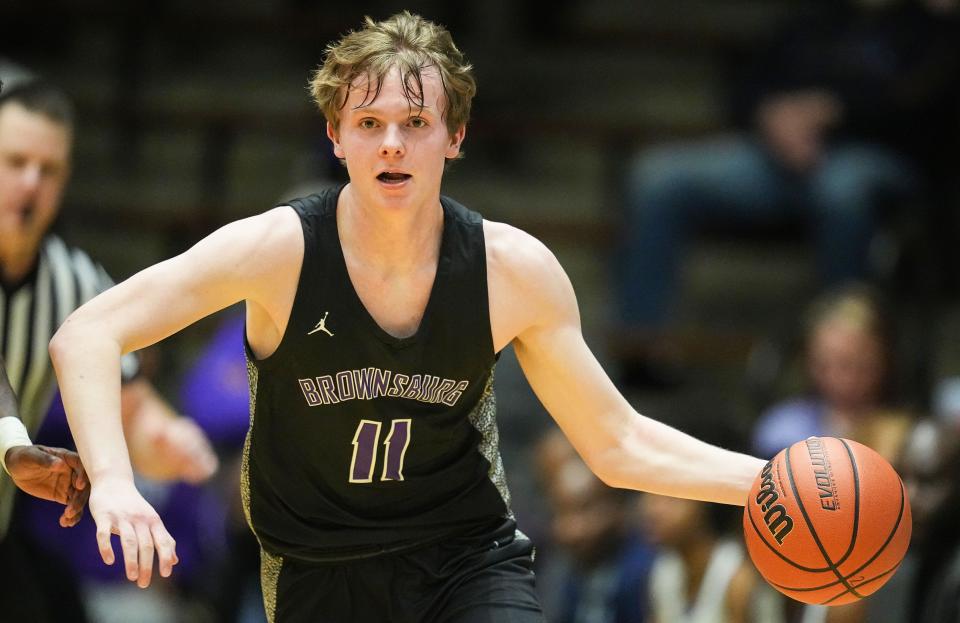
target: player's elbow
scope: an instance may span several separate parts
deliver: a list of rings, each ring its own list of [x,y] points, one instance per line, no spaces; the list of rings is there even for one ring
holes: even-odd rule
[[[585,453],[583,457],[585,462],[594,474],[606,485],[616,488],[636,488],[629,481],[624,469],[625,456],[623,447],[617,440],[603,447],[595,449],[591,452]]]
[[[48,352],[55,367],[59,367],[68,357],[74,346],[76,339],[76,333],[65,325],[58,329],[49,342],[48,347]]]
[[[646,491],[657,489],[656,483],[665,476],[659,472],[667,468],[658,449],[650,447],[646,444],[639,443],[630,435],[625,435],[614,440],[604,450],[596,451],[586,460],[591,469],[600,480],[610,487]]]
[[[67,320],[55,333],[49,342],[48,347],[48,352],[55,367],[68,360],[70,356],[82,348],[80,345],[83,340],[85,335],[89,335],[89,330],[85,330],[76,322],[70,322],[73,318],[71,315]]]

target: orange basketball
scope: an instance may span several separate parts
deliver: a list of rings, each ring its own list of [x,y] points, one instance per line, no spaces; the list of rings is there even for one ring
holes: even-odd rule
[[[811,437],[782,451],[765,466],[752,487],[743,514],[745,539],[750,556],[762,576],[780,592],[799,601],[812,604],[839,605],[854,602],[878,590],[896,571],[906,552],[910,539],[912,524],[909,502],[902,482],[890,464],[870,448],[850,440],[828,437]]]

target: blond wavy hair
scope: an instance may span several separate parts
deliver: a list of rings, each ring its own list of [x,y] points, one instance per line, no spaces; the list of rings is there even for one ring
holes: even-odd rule
[[[309,89],[313,99],[327,120],[335,129],[339,129],[340,113],[347,101],[349,86],[362,74],[368,77],[367,92],[361,106],[370,105],[378,96],[385,76],[395,68],[399,69],[405,96],[412,108],[424,108],[423,71],[431,67],[438,72],[446,99],[443,118],[451,136],[467,123],[476,86],[472,68],[445,28],[406,10],[378,23],[366,16],[363,29],[350,32],[338,41],[327,46],[323,63],[311,76]]]

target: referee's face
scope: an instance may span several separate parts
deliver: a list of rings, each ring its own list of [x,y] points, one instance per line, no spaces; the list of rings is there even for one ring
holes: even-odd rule
[[[43,237],[57,213],[68,174],[71,136],[67,128],[43,115],[29,111],[17,102],[10,102],[0,108],[0,249],[6,254],[13,253],[19,255],[36,252]]]

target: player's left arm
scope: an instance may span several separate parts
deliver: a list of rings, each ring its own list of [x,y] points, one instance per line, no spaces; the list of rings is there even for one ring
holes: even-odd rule
[[[125,381],[121,388],[121,421],[132,464],[139,474],[153,479],[166,481],[179,480],[197,484],[212,476],[218,466],[217,457],[204,432],[192,419],[180,416],[154,388],[150,382],[136,374],[139,368],[139,360],[133,352],[125,355],[121,367]],[[114,281],[101,265],[95,265],[95,293],[101,294],[115,285]]]
[[[494,336],[515,336],[513,344],[520,363],[533,390],[592,470],[608,485],[673,496],[743,506],[752,482],[764,464],[759,459],[712,446],[635,411],[612,383],[586,344],[581,331],[579,313],[572,285],[554,255],[536,239],[512,227],[488,237],[488,261],[491,299],[501,306],[493,316]]]

